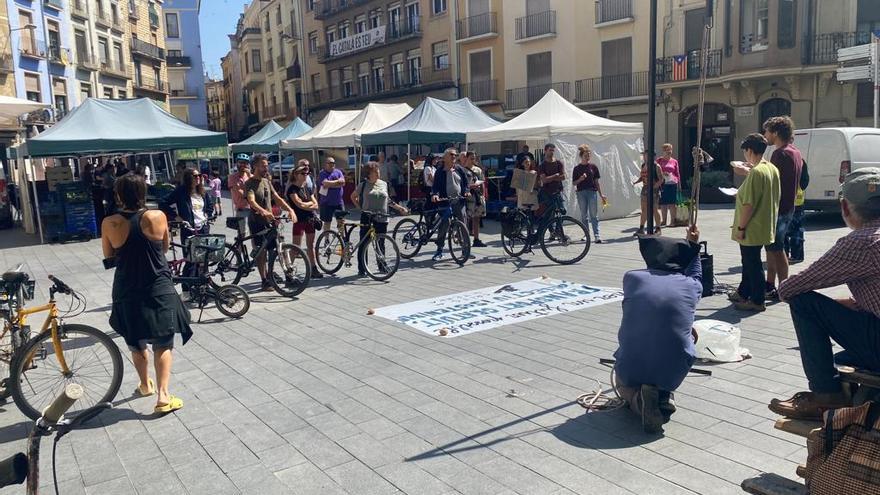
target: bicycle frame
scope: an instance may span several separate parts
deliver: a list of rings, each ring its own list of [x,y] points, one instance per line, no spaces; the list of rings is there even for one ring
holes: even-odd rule
[[[352,245],[351,236],[356,228],[367,226],[358,222],[359,223],[346,224],[343,226],[345,230],[344,234],[345,256],[345,262],[349,264],[353,254],[363,245],[372,240],[378,235],[372,222],[368,226],[368,230],[365,236],[361,237],[356,244]]]
[[[50,329],[54,348],[54,352],[65,377],[71,373],[63,353],[62,346],[58,330],[58,310],[53,296],[48,303],[39,307],[22,308],[18,308],[15,319],[17,325],[22,329],[26,323],[27,316],[48,311],[49,313],[38,335]]]
[[[283,239],[277,225],[270,225],[260,232],[241,237],[237,234],[233,243],[242,255],[242,261],[247,271],[247,274],[250,274],[254,267],[256,262],[263,254],[267,253],[269,242],[265,242],[269,237],[273,230],[277,240],[276,244],[280,244]],[[259,247],[252,257],[249,250],[245,247],[245,241],[262,238]]]

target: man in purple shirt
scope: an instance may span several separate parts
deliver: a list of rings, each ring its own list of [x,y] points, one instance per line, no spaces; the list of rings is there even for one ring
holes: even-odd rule
[[[615,354],[615,374],[618,392],[633,411],[641,417],[644,430],[648,433],[661,433],[663,425],[675,411],[672,392],[680,386],[695,360],[695,346],[693,328],[695,311],[702,292],[702,271],[699,254],[699,232],[696,227],[691,227],[686,240],[663,237],[643,237],[639,239],[639,248],[648,269],[628,271],[624,276],[623,283],[624,300],[622,304],[623,314],[618,335],[619,347]]]
[[[835,362],[880,372],[880,168],[865,167],[848,174],[842,186],[841,210],[845,222],[853,231],[841,239],[813,265],[779,284],[779,297],[788,302],[798,341],[802,363],[810,391],[798,393],[788,400],[773,399],[768,407],[774,412],[790,418],[819,419],[824,411],[851,405],[851,395],[841,385]],[[815,291],[847,284],[851,294],[850,298],[834,299]],[[844,348],[836,356],[832,355],[832,340]]]
[[[769,160],[779,171],[781,191],[776,228],[775,240],[772,244],[765,246],[767,257],[767,281],[766,292],[769,298],[778,299],[775,283],[784,281],[789,276],[789,261],[784,249],[784,240],[795,209],[795,199],[800,182],[803,160],[800,152],[793,144],[794,123],[789,116],[769,118],[763,125],[764,136],[770,144],[776,147]]]
[[[332,156],[328,156],[325,161],[324,166],[318,177],[319,216],[325,230],[329,230],[335,213],[338,211],[344,211],[343,190],[345,183],[345,178],[343,172],[335,168],[335,160]],[[342,220],[338,219],[338,226],[341,232],[342,229]]]

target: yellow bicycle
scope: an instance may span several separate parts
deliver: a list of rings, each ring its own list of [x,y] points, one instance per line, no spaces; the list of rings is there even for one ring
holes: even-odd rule
[[[50,299],[46,305],[25,308],[24,301],[32,299],[35,285],[26,272],[17,269],[3,274],[0,286],[0,313],[4,321],[3,330],[0,334],[0,365],[8,368],[8,377],[0,382],[0,397],[11,396],[21,412],[33,420],[39,418],[46,407],[71,383],[83,384],[88,391],[66,415],[73,418],[80,412],[98,404],[112,401],[121,386],[123,364],[120,350],[107,334],[94,327],[63,322],[63,318],[79,315],[85,308],[85,298],[56,277],[48,276],[53,285],[49,289]],[[38,334],[32,338],[27,318],[32,315],[44,312],[48,314]],[[67,310],[60,311],[54,296],[59,293],[70,296],[71,304]]]

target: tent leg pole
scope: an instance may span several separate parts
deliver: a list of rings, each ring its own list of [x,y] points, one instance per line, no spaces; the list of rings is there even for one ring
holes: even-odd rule
[[[411,146],[408,142],[407,147],[407,158],[406,162],[407,170],[407,202],[409,203],[411,199],[411,164],[412,159],[411,150]]]
[[[156,171],[154,163],[153,154],[151,153],[147,156],[149,156],[149,162],[150,170],[151,182],[153,179],[153,175]]]
[[[33,196],[34,203],[35,207],[38,230],[40,238],[40,244],[44,244],[44,235],[41,217],[40,212],[40,208],[39,201],[36,188],[36,180],[35,171],[33,167],[33,159],[30,159],[31,165],[31,181]],[[45,170],[45,164],[42,159],[40,159],[44,170]]]

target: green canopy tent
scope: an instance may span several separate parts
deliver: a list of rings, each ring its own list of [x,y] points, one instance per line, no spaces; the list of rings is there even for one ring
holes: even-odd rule
[[[232,153],[251,153],[259,151],[257,148],[260,142],[269,138],[283,130],[283,128],[273,120],[270,120],[264,127],[248,138],[238,143],[230,144],[230,149]]]
[[[251,145],[253,152],[268,152],[277,151],[279,155],[278,167],[279,181],[283,184],[284,182],[282,174],[283,174],[281,163],[281,141],[288,139],[295,139],[312,130],[312,127],[298,117],[287,126],[276,133],[262,140]]]

